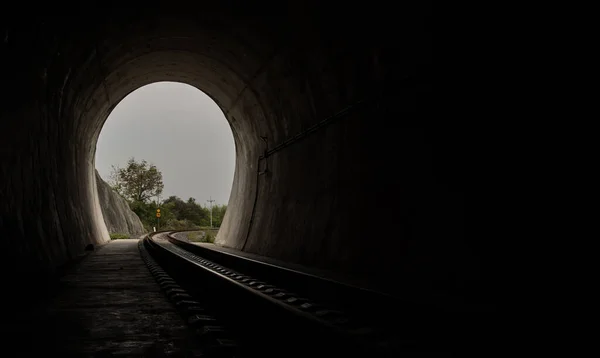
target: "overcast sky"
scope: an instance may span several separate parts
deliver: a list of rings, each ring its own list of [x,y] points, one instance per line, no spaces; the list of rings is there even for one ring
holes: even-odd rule
[[[156,165],[163,175],[164,188],[161,200],[173,194],[185,200],[193,196],[199,204],[206,205],[210,195],[216,204],[227,204],[232,186],[235,161],[235,147],[231,130],[221,110],[207,95],[195,88],[185,84],[169,82],[159,82],[139,88],[121,101],[111,113],[102,130],[97,144],[96,159],[96,168],[103,179],[108,180],[111,172],[111,164],[124,167],[130,156],[138,160],[144,159]]]

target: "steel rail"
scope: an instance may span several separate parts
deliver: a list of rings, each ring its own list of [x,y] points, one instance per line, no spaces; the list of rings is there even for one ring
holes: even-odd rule
[[[213,288],[218,286],[218,294],[213,291],[213,296],[222,296],[237,297],[237,301],[244,302],[244,308],[237,308],[257,312],[265,312],[263,317],[278,317],[279,330],[284,331],[288,330],[291,336],[296,336],[306,345],[321,346],[325,343],[329,345],[330,352],[341,351],[356,353],[361,352],[373,357],[388,356],[386,352],[387,347],[383,347],[378,340],[384,338],[373,329],[359,321],[353,320],[339,310],[332,309],[291,292],[258,279],[203,258],[172,243],[171,232],[166,233],[167,240],[161,243],[154,239],[155,235],[147,239],[154,252],[159,249],[164,258],[165,254],[180,265],[185,265],[187,272],[195,272],[196,277],[202,276],[202,280],[197,279],[196,284],[201,286],[209,284]],[[310,340],[302,339],[303,336],[310,337]],[[316,338],[320,342],[312,344]],[[233,305],[228,305],[233,309]]]

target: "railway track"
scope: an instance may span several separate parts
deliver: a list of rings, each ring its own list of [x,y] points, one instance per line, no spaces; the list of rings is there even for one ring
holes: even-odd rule
[[[167,296],[178,308],[206,345],[208,354],[221,357],[307,357],[314,356],[349,357],[446,356],[438,354],[446,350],[431,327],[430,310],[407,303],[381,293],[367,290],[301,272],[264,263],[224,252],[213,250],[177,239],[174,231],[153,233],[139,243],[142,256]]]

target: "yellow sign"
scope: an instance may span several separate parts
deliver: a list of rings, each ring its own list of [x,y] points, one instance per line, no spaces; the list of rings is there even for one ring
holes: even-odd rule
[[[156,215],[157,218],[160,218],[161,216],[160,212],[157,212]]]
[[[159,213],[160,213],[160,209],[156,209],[156,212]]]

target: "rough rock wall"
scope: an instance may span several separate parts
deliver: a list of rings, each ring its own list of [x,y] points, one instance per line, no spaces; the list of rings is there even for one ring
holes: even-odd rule
[[[95,174],[99,199],[104,221],[109,233],[118,233],[129,234],[132,238],[142,234],[146,233],[142,223],[138,216],[129,208],[127,201],[116,193],[100,176],[96,169]]]

